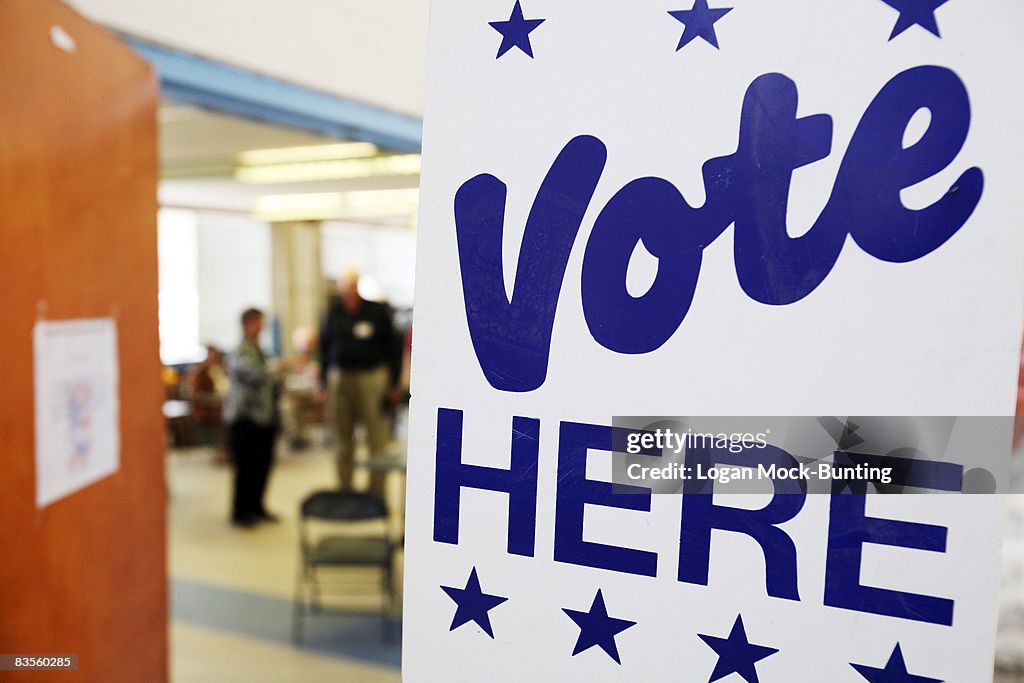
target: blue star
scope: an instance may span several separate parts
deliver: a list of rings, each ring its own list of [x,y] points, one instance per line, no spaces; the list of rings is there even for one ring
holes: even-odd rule
[[[667,12],[674,18],[685,25],[685,29],[676,49],[676,52],[699,36],[717,49],[719,48],[714,28],[714,24],[734,8],[709,8],[706,0],[695,0],[693,8],[689,10],[680,10]]]
[[[457,609],[450,627],[450,631],[471,621],[477,623],[493,640],[494,636],[488,614],[489,610],[507,601],[508,598],[484,593],[481,589],[476,569],[474,566],[464,589],[445,586],[441,586],[442,590],[457,604]]]
[[[720,679],[734,672],[738,674],[749,683],[759,683],[755,665],[759,661],[778,652],[779,649],[751,644],[747,638],[742,621],[742,617],[738,615],[728,638],[723,638],[700,634],[699,637],[716,652],[719,658],[709,680],[709,683]]]
[[[545,21],[545,19],[525,19],[520,4],[520,0],[517,0],[508,21],[501,21],[489,22],[489,25],[502,34],[502,41],[496,59],[500,58],[513,47],[517,47],[532,59],[534,55],[530,41],[529,34]]]
[[[900,15],[889,39],[890,41],[914,25],[919,25],[937,37],[941,37],[934,12],[949,0],[881,0],[886,4],[898,11]]]
[[[871,683],[944,683],[940,680],[922,676],[909,674],[901,651],[901,647],[898,642],[884,669],[879,669],[857,664],[850,664],[862,677]]]
[[[580,627],[580,633],[575,645],[572,655],[574,656],[596,645],[605,651],[616,663],[621,664],[614,637],[619,633],[635,625],[637,622],[609,617],[602,592],[599,588],[589,611],[585,612],[567,609],[562,610]]]

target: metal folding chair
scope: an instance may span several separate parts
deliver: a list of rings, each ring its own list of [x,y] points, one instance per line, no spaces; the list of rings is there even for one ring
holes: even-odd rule
[[[381,570],[382,608],[382,635],[385,641],[391,639],[391,617],[394,609],[395,595],[392,566],[394,547],[387,530],[388,509],[383,500],[373,494],[350,491],[331,490],[315,492],[304,499],[300,506],[299,529],[301,555],[294,604],[292,635],[293,643],[300,644],[304,641],[304,622],[308,614],[345,613],[325,608],[322,599],[320,570],[324,568],[377,567]],[[355,533],[356,522],[382,521],[383,531],[379,534],[369,535]],[[312,534],[310,528],[314,520],[321,533]]]

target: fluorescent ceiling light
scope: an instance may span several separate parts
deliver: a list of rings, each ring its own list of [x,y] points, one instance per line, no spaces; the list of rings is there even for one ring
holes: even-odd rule
[[[378,149],[374,144],[366,142],[342,143],[244,151],[237,155],[237,164],[247,166],[347,159],[376,156]]]
[[[420,154],[406,154],[355,159],[294,163],[283,163],[254,166],[241,166],[235,169],[234,178],[241,182],[251,184],[269,184],[351,179],[384,176],[396,176],[415,175],[419,173],[421,165]]]
[[[257,200],[254,213],[259,219],[270,222],[313,220],[374,218],[415,214],[418,207],[419,189],[399,189],[392,190],[358,191],[342,193],[315,193],[272,195],[262,197]]]

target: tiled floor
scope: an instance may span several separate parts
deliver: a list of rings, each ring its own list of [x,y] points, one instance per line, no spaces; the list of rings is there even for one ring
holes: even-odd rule
[[[293,595],[298,559],[297,504],[309,491],[334,486],[333,463],[324,449],[279,457],[268,489],[267,506],[281,516],[281,522],[244,531],[227,525],[227,503],[230,490],[230,468],[214,463],[211,451],[200,449],[172,453],[168,458],[169,522],[172,626],[171,630],[172,680],[181,683],[213,681],[278,682],[334,681],[343,682],[392,683],[400,680],[400,624],[393,624],[393,642],[384,641],[379,616],[309,617],[304,646],[296,647],[290,641]],[[380,603],[376,591],[366,589],[366,596],[349,600],[347,607],[373,612]],[[398,493],[399,479],[390,481],[394,493]],[[373,574],[350,578],[376,579]]]
[[[221,683],[253,683],[262,681],[306,683],[313,681],[349,681],[363,683],[393,683],[401,680],[396,668],[367,664],[354,660],[304,651],[284,644],[264,641],[219,630],[197,626],[176,619],[171,626],[171,643],[173,655],[173,681],[215,681]]]
[[[305,645],[296,648],[290,641],[292,599],[298,559],[297,503],[312,490],[334,485],[333,463],[326,449],[319,449],[292,456],[283,450],[271,478],[267,506],[281,516],[281,523],[243,531],[227,525],[227,503],[230,490],[230,468],[214,463],[211,451],[200,449],[170,454],[168,461],[170,564],[172,599],[171,651],[173,680],[179,683],[215,681],[240,683],[329,681],[363,683],[394,683],[401,680],[398,625],[392,643],[383,640],[378,616],[318,617],[309,618]],[[350,600],[349,607],[374,610],[376,595],[368,593],[359,604]],[[993,683],[1024,683],[1024,675],[998,674]],[[400,498],[401,478],[395,477],[389,482],[395,498]],[[396,582],[401,585],[401,559],[399,555]]]

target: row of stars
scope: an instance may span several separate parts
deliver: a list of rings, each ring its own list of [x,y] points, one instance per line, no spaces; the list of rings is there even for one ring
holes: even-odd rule
[[[669,15],[684,25],[684,32],[677,46],[677,51],[699,37],[719,50],[715,24],[734,8],[710,8],[707,0],[695,0],[692,9],[669,11]],[[934,12],[949,0],[880,0],[900,13],[889,41],[916,25],[941,38]],[[488,22],[503,37],[496,58],[500,58],[512,49],[517,48],[530,57],[534,57],[529,35],[543,23],[546,19],[525,19],[521,5],[521,0],[517,0],[508,20]]]
[[[735,672],[749,683],[759,683],[756,667],[757,662],[777,653],[779,649],[751,643],[746,634],[741,615],[738,615],[727,638],[697,633],[699,638],[717,654],[718,659],[709,679],[711,683]],[[589,611],[562,608],[564,613],[581,629],[571,655],[574,656],[597,646],[621,666],[621,661],[615,639],[618,634],[638,624],[635,621],[609,616],[602,590],[598,589]],[[483,592],[475,566],[471,572],[464,588],[439,586],[456,604],[456,611],[450,626],[450,632],[472,621],[493,639],[494,635],[489,616],[491,610],[507,602],[509,598]],[[898,642],[883,669],[852,663],[851,667],[870,683],[944,683],[940,680],[909,673]]]

